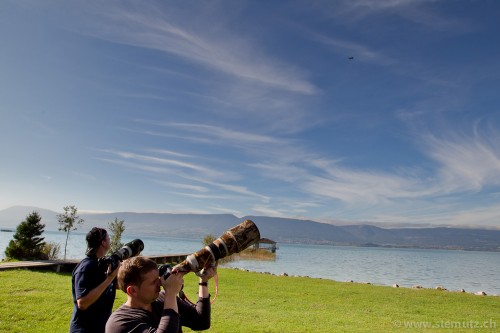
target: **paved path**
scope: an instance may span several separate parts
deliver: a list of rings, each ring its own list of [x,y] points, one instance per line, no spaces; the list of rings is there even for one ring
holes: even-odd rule
[[[4,270],[15,269],[26,269],[49,268],[53,268],[58,271],[60,270],[61,266],[65,266],[72,267],[76,266],[80,260],[65,260],[67,261],[59,260],[40,260],[36,261],[26,261],[10,262],[0,263],[0,271]]]
[[[48,260],[26,261],[8,262],[4,262],[0,263],[0,271],[12,269],[43,269],[47,268],[56,270],[58,272],[62,270],[68,271],[72,271],[73,269],[80,261],[79,259],[71,259],[67,260]],[[188,254],[167,254],[168,255],[145,256],[155,261],[155,262],[159,264],[168,263],[176,263],[180,262],[186,258]]]

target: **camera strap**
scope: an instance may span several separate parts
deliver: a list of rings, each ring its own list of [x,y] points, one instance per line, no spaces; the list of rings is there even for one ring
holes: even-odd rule
[[[218,275],[217,271],[214,277],[215,291],[215,293],[214,297],[210,302],[210,304],[213,304],[215,301],[217,297],[218,293]],[[195,305],[187,296],[183,290],[182,289],[179,293],[179,297],[183,300],[193,305]]]

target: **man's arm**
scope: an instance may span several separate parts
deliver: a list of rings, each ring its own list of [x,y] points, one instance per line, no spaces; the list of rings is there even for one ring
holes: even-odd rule
[[[177,333],[179,330],[180,322],[178,313],[172,309],[163,309],[162,315],[160,321],[158,328],[156,332],[159,333]]]
[[[208,281],[216,275],[216,271],[215,267],[210,267],[202,270],[200,274],[199,285],[198,300],[195,306],[179,299],[178,302],[179,312],[181,315],[181,325],[186,326],[194,330],[206,330],[210,328],[211,324],[211,311],[210,296],[208,286]]]
[[[178,332],[180,324],[179,316],[179,312],[177,302],[177,295],[181,289],[184,282],[183,279],[183,274],[177,273],[173,273],[165,280],[162,276],[160,280],[162,285],[164,289],[163,300],[163,308],[161,317],[157,332],[160,333],[174,332]]]
[[[82,310],[86,310],[89,306],[96,302],[97,300],[111,283],[112,283],[116,276],[118,272],[118,266],[116,269],[108,274],[105,280],[95,288],[91,290],[85,295],[80,298],[76,301],[78,309]]]

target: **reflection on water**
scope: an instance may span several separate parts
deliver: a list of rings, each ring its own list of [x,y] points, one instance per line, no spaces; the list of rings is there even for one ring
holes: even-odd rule
[[[409,287],[418,284],[430,289],[440,285],[450,290],[464,289],[471,292],[482,290],[489,294],[500,294],[500,286],[496,282],[500,273],[500,252],[480,252],[439,250],[345,247],[337,247],[321,245],[279,244],[275,261],[240,260],[227,263],[223,267],[236,267],[261,272],[306,276],[342,281],[369,282],[373,284],[386,285],[397,284],[404,287]],[[124,236],[122,240],[124,243],[136,238],[141,238],[145,244],[144,255],[176,254],[189,254],[198,251],[203,245],[201,240],[158,237],[141,237],[136,236]],[[67,258],[82,258],[86,247],[84,234],[72,233],[68,242]],[[0,232],[0,258],[4,258],[4,250],[15,233]],[[64,232],[49,232],[44,233],[45,240],[62,243],[62,253],[65,237]]]

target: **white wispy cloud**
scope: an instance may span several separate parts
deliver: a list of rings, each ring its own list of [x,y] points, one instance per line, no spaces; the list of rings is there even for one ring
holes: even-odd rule
[[[204,169],[200,167],[193,164],[187,163],[181,161],[169,159],[160,158],[152,156],[149,156],[127,152],[117,151],[116,154],[121,157],[127,159],[131,159],[138,160],[146,162],[151,162],[160,164],[164,164],[176,166],[196,170],[200,171]]]
[[[112,158],[108,158],[96,157],[96,159],[109,163],[120,165],[133,170],[139,170],[147,174],[171,175],[173,179],[182,179],[187,182],[185,186],[188,187],[191,183],[217,184],[214,180],[221,182],[230,182],[241,178],[236,171],[223,169],[207,166],[202,163],[190,163],[178,160],[166,159],[159,158],[155,156],[150,156],[127,152],[111,150],[102,150],[100,151],[118,157]],[[180,186],[180,181],[176,182]],[[196,189],[202,189],[200,186]]]
[[[474,31],[478,28],[469,20],[462,15],[457,15],[447,10],[449,1],[441,0],[339,0],[335,1],[325,0],[318,0],[313,2],[309,1],[303,1],[309,10],[313,10],[315,14],[322,19],[330,19],[349,27],[358,28],[359,24],[366,22],[376,22],[387,17],[394,17],[418,27],[423,28],[429,32],[443,32],[455,34]],[[352,30],[354,31],[360,31],[364,28]],[[371,25],[368,29],[373,29]]]
[[[114,6],[107,3],[103,5],[95,2],[93,7],[86,6],[87,14],[83,19],[85,29],[82,33],[98,38],[113,42],[161,51],[202,66],[241,79],[253,82],[261,85],[308,95],[315,93],[316,89],[314,85],[307,80],[303,70],[269,55],[256,43],[252,43],[231,32],[231,27],[220,27],[211,23],[214,18],[200,9],[204,6],[199,6],[199,10],[195,13],[189,12],[190,17],[195,14],[197,22],[204,21],[213,28],[207,30],[204,24],[196,24],[173,7],[166,4],[159,6],[149,3],[141,3],[139,7],[132,2],[127,6]]]
[[[249,164],[263,176],[290,184],[302,190],[306,196],[317,198],[326,206],[329,202],[346,204],[340,210],[348,211],[348,207],[356,207],[360,216],[373,221],[427,223],[453,223],[448,212],[461,210],[461,214],[452,214],[456,219],[465,222],[474,212],[469,213],[468,207],[475,207],[466,202],[475,198],[462,195],[473,195],[479,193],[488,196],[488,187],[497,188],[500,183],[500,134],[493,129],[482,133],[476,125],[472,135],[454,134],[440,128],[440,135],[425,132],[415,136],[416,145],[428,159],[427,167],[419,166],[413,169],[397,168],[381,171],[368,167],[347,167],[347,161],[341,158],[334,160],[318,157],[318,153],[305,152],[296,147],[295,159],[282,159],[280,154],[272,155],[274,160]],[[483,210],[484,224],[492,224],[491,216],[495,216],[496,210],[490,207]]]
[[[283,217],[287,216],[287,212],[284,212],[280,210],[278,210],[269,206],[261,205],[256,205],[252,207],[252,209],[256,215],[270,216],[273,217]]]
[[[435,2],[438,0],[380,0],[376,1],[364,0],[351,0],[342,2],[347,6],[349,6],[354,9],[357,8],[365,8],[373,10],[381,10],[393,8],[397,8],[406,7],[410,5],[420,4],[427,3]]]
[[[209,189],[203,186],[189,184],[172,182],[173,181],[157,180],[153,180],[153,183],[154,182],[167,187],[171,187],[186,190],[198,192],[207,192],[210,190]]]
[[[162,126],[181,128],[190,132],[204,135],[206,137],[214,138],[220,142],[231,143],[235,143],[249,145],[283,144],[283,140],[278,139],[275,137],[253,133],[248,131],[238,131],[216,126],[193,123],[161,123]]]
[[[473,226],[479,225],[488,226],[494,226],[498,228],[498,222],[500,219],[500,207],[496,204],[484,207],[468,209],[469,210],[460,210],[453,212],[449,212],[439,220],[439,222],[451,225],[455,224]]]
[[[103,162],[108,163],[119,166],[129,169],[134,170],[138,170],[147,174],[153,173],[154,174],[175,174],[176,170],[174,169],[163,167],[147,165],[140,163],[138,163],[121,159],[105,157],[93,157],[94,160],[102,161]]]
[[[258,173],[260,177],[291,186],[295,191],[302,192],[305,205],[299,205],[300,201],[287,197],[288,205],[275,194],[254,192],[251,187],[216,181],[212,178],[199,177],[188,174],[182,176],[191,184],[201,184],[200,188],[181,185],[177,187],[191,191],[177,194],[191,197],[219,199],[227,192],[235,194],[229,200],[245,196],[253,203],[252,210],[257,214],[276,216],[306,215],[311,210],[320,210],[332,204],[345,204],[338,209],[347,212],[354,209],[362,212],[358,214],[360,218],[378,222],[435,223],[450,221],[446,214],[451,210],[458,211],[457,206],[462,209],[460,214],[454,214],[457,220],[464,221],[472,215],[462,202],[461,194],[481,192],[486,186],[500,186],[500,135],[493,128],[481,133],[481,126],[476,126],[470,135],[453,133],[442,128],[434,132],[422,131],[415,135],[414,140],[428,160],[427,167],[419,166],[413,169],[395,167],[388,170],[374,170],[368,166],[349,167],[347,157],[327,158],[320,152],[309,149],[293,140],[246,132],[242,132],[214,126],[194,123],[165,123],[156,125],[169,127],[187,139],[192,136],[203,139],[197,143],[244,147],[242,151],[249,159],[243,165]],[[171,151],[155,151],[155,153],[182,158],[193,158]],[[494,209],[485,208],[481,214],[485,220],[496,214]],[[209,190],[201,194],[201,188]],[[252,147],[262,147],[258,151]]]
[[[299,144],[299,140],[287,137],[269,135],[264,133],[257,133],[244,126],[242,130],[231,129],[228,125],[224,127],[197,123],[181,123],[154,121],[154,122],[139,120],[138,122],[152,126],[168,128],[168,130],[134,129],[123,129],[131,132],[160,137],[173,138],[180,140],[185,140],[197,145],[215,145],[228,148],[237,148],[239,152],[251,155],[255,155],[264,156],[270,154],[278,154],[284,157],[287,156],[293,157],[296,151],[295,146]]]
[[[440,167],[439,175],[442,180],[444,186],[444,190],[448,192],[457,191],[481,191],[484,187],[500,185],[500,142],[498,134],[491,133],[481,136],[477,133],[472,136],[456,133],[452,133],[444,136],[444,138],[429,134],[424,136],[423,141],[427,149],[430,156],[439,163]]]
[[[232,171],[217,170],[203,166],[178,160],[168,159],[122,151],[106,150],[99,151],[116,156],[122,159],[112,158],[95,158],[106,162],[116,164],[148,173],[156,174],[173,175],[177,180],[184,179],[186,182],[156,179],[153,182],[165,186],[197,192],[204,192],[205,194],[174,192],[181,195],[200,198],[235,199],[234,194],[244,197],[249,197],[265,202],[269,200],[268,196],[260,194],[250,190],[245,186],[233,184],[229,183],[234,176]],[[232,193],[233,196],[217,194],[221,191],[224,193]],[[160,151],[163,153],[176,153],[169,151]]]
[[[120,76],[127,85],[107,86],[108,76],[105,81],[93,75],[94,81],[87,84],[94,86],[100,85],[108,95],[139,99],[170,102],[182,98],[198,108],[201,103],[205,111],[229,119],[239,119],[243,123],[269,129],[297,133],[321,121],[320,111],[310,106],[322,91],[313,78],[307,63],[290,60],[275,52],[275,45],[269,43],[269,38],[255,30],[228,18],[235,14],[228,7],[240,7],[217,2],[198,4],[187,13],[183,5],[161,2],[109,1],[105,3],[89,0],[84,3],[32,4],[34,10],[42,12],[41,17],[47,17],[48,24],[64,28],[79,35],[156,52],[158,61],[148,66],[130,59],[125,55],[112,61],[118,62],[124,67],[144,72],[146,70],[158,79],[153,83],[147,83],[130,76],[126,70]],[[276,27],[276,21],[266,21],[266,28],[272,32]],[[184,84],[170,84],[180,81]]]
[[[219,200],[230,200],[234,199],[234,198],[228,195],[207,194],[203,194],[188,192],[172,192],[172,194],[197,199]]]
[[[269,201],[270,197],[255,192],[248,189],[246,186],[223,183],[192,177],[191,180],[194,180],[204,184],[210,185],[228,192],[235,193],[243,196],[252,197],[256,198],[263,201]]]
[[[170,150],[165,149],[161,149],[151,148],[146,150],[148,151],[159,154],[166,155],[170,155],[178,157],[190,158],[194,158],[195,156],[193,155],[182,153]]]
[[[210,206],[209,208],[213,211],[219,212],[225,214],[232,214],[238,217],[241,217],[245,214],[241,212],[242,211],[226,208],[218,206]]]

